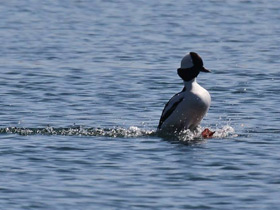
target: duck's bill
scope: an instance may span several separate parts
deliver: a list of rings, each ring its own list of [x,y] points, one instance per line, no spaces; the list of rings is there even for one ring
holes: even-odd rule
[[[210,73],[211,71],[203,67],[202,67],[200,71],[203,72]]]

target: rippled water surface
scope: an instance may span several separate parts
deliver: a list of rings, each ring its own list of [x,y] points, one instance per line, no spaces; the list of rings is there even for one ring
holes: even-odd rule
[[[51,1],[13,0],[0,2],[0,120],[0,205],[2,209],[278,209],[280,204],[280,152],[280,112],[279,108],[280,78],[279,68],[280,24],[280,5],[273,1],[182,1],[97,1]],[[208,114],[202,122],[201,129],[210,128],[216,132],[213,138],[205,140],[186,131],[175,137],[157,134],[156,128],[164,105],[171,96],[182,89],[182,82],[176,73],[182,57],[189,51],[198,52],[204,60],[205,67],[212,69],[212,74],[200,74],[197,81],[209,91],[212,97],[212,104]]]

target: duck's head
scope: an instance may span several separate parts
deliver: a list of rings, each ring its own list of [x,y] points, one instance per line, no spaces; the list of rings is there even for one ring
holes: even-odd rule
[[[181,67],[177,69],[177,72],[180,77],[185,81],[189,81],[197,77],[200,72],[211,72],[211,71],[205,68],[204,68],[202,59],[201,58],[198,54],[194,52],[191,52],[186,55],[185,55],[181,61]]]

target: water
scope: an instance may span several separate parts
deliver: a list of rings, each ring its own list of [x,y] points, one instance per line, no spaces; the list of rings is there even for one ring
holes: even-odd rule
[[[12,1],[0,2],[0,70],[0,203],[1,209],[275,209],[279,208],[280,187],[279,98],[280,86],[279,59],[280,5],[272,1],[155,1],[27,1]],[[182,89],[182,83],[176,73],[182,57],[189,51],[196,51],[202,56],[206,67],[212,70],[212,74],[199,74],[198,82],[212,94],[212,105],[201,126],[217,131],[214,138],[205,140],[186,132],[176,137],[162,136],[155,132],[164,105],[172,95]]]

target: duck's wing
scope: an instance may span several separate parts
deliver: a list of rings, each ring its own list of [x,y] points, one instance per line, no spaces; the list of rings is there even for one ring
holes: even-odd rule
[[[183,89],[184,90],[174,95],[168,102],[165,106],[164,108],[159,122],[158,129],[161,129],[161,127],[163,123],[173,112],[179,104],[183,99],[183,94],[181,93],[185,90]]]

